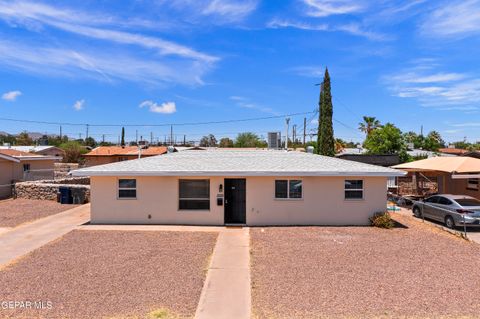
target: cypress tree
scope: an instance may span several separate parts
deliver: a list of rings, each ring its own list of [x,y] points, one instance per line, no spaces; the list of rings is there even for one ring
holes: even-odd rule
[[[122,127],[121,136],[121,146],[124,147],[125,145],[125,131],[124,127]]]
[[[321,83],[320,86],[320,92],[318,106],[319,104],[319,112],[318,125],[317,142],[316,153],[321,155],[322,153],[321,149],[322,145],[321,140],[322,142],[322,132],[324,131],[323,126],[324,128],[322,114],[324,114],[323,91],[323,83]]]
[[[324,80],[322,86],[322,90],[320,96],[320,110],[319,119],[318,150],[319,154],[327,156],[335,156],[335,143],[333,131],[333,124],[332,120],[333,116],[333,108],[331,92],[331,86],[329,73],[327,68],[325,72]]]

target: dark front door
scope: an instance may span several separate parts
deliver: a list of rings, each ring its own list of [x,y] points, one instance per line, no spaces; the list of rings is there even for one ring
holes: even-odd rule
[[[225,224],[246,224],[246,179],[225,179],[225,204],[224,208],[225,216]]]

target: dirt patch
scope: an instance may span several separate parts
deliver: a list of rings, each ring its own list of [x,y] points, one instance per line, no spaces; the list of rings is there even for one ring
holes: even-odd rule
[[[51,309],[35,310],[18,309],[14,310],[0,308],[0,318],[112,318],[143,317],[152,311],[159,309],[167,309],[170,313],[184,317],[193,317],[203,285],[207,261],[214,249],[217,233],[132,231],[81,231],[77,230],[66,235],[62,238],[37,250],[13,265],[0,272],[0,301],[38,301],[51,302]]]
[[[477,317],[480,310],[476,296],[480,296],[480,246],[427,226],[411,218],[393,214],[396,220],[407,227],[386,230],[369,227],[322,227],[256,228],[251,230],[252,250],[253,308],[256,318],[370,318],[413,317],[418,318]]]
[[[23,199],[19,198],[14,200],[8,200],[0,201],[0,227],[14,227],[26,222],[28,222],[51,215],[59,213],[73,208],[80,205],[63,205],[54,201],[44,200],[39,200]]]

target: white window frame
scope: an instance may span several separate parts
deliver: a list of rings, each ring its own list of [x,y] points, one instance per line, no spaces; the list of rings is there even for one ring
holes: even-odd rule
[[[480,189],[479,185],[480,183],[480,179],[476,178],[471,178],[467,179],[467,190],[479,191],[478,190]]]
[[[275,200],[284,201],[288,201],[303,200],[304,188],[304,183],[303,179],[297,178],[294,178],[290,179],[275,179],[274,182],[274,198]],[[302,185],[301,197],[298,198],[290,197],[290,182],[292,181],[299,181],[303,184]],[[287,183],[287,197],[283,198],[276,197],[276,182],[279,181],[286,181]]]
[[[118,178],[117,181],[117,200],[136,200],[138,197],[137,191],[138,193],[137,187],[138,187],[136,178]],[[120,187],[120,180],[135,180],[135,188],[130,188]],[[135,190],[135,197],[121,197],[120,195],[120,191],[122,190]]]
[[[361,201],[365,199],[365,191],[364,193],[365,185],[365,181],[362,179],[345,179],[344,182],[344,200],[347,201]],[[352,189],[347,189],[346,186],[346,182],[349,181],[362,181],[362,188]],[[362,197],[360,198],[347,198],[346,193],[348,191],[361,191],[362,193]]]

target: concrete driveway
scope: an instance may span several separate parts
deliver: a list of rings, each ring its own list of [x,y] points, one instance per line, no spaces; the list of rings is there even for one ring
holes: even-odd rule
[[[0,269],[7,265],[16,259],[60,237],[74,229],[79,225],[83,224],[89,221],[90,217],[90,204],[86,204],[69,210],[64,212],[49,216],[11,229],[5,232],[0,233]]]

